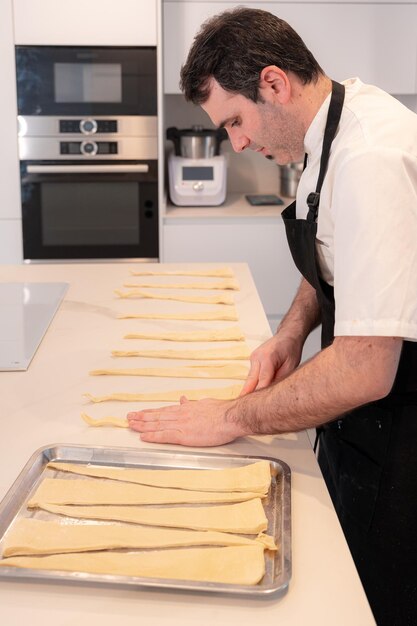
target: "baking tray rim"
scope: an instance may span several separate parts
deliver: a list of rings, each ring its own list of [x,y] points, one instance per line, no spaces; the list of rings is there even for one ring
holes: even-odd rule
[[[40,447],[31,455],[0,503],[0,524],[3,511],[12,503],[19,486],[25,479],[37,460],[44,457],[51,461],[55,458],[47,454],[62,448],[81,451],[91,451],[95,453],[113,451],[120,454],[132,454],[139,457],[144,454],[152,456],[166,456],[173,455],[177,457],[226,460],[267,460],[280,468],[283,476],[282,528],[285,526],[285,536],[283,532],[280,548],[282,565],[282,571],[278,584],[238,585],[224,583],[191,581],[176,579],[126,576],[107,574],[94,574],[86,572],[68,572],[60,570],[42,570],[26,568],[8,567],[0,567],[0,578],[32,580],[50,582],[99,584],[105,586],[127,587],[198,592],[245,596],[252,598],[283,594],[287,591],[292,574],[291,543],[291,469],[287,463],[278,458],[264,455],[227,454],[185,450],[153,448],[117,447],[98,445],[91,446],[80,444],[55,443]],[[74,461],[79,463],[84,461],[77,459],[63,459],[69,462]],[[108,457],[100,463],[108,465],[111,461]],[[100,461],[94,459],[95,464]]]

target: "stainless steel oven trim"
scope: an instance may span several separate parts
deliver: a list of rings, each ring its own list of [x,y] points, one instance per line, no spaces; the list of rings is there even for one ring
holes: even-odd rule
[[[85,139],[85,135],[77,136],[69,135],[66,137],[61,136],[59,137],[31,137],[27,136],[18,138],[19,152],[20,161],[42,161],[46,160],[61,161],[79,159],[92,158],[96,161],[105,160],[156,160],[158,156],[157,137],[118,137],[115,139],[109,137],[96,135],[94,137],[95,142],[102,142],[117,141],[117,153],[89,155],[77,154],[61,154],[60,142],[80,142]]]
[[[109,165],[90,165],[86,164],[80,165],[43,165],[27,165],[27,174],[60,174],[65,173],[72,174],[109,173],[149,173],[149,166],[146,164],[117,165],[119,164]]]
[[[63,138],[74,137],[82,138],[85,135],[81,132],[77,133],[62,133],[59,129],[59,121],[78,120],[83,123],[87,119],[92,120],[96,123],[103,120],[108,121],[117,121],[117,132],[113,133],[93,133],[97,137],[111,139],[119,137],[157,137],[157,116],[125,116],[105,115],[89,116],[81,115],[63,116],[59,115],[55,116],[30,116],[18,115],[18,133],[20,137],[59,137]]]
[[[146,258],[144,257],[127,257],[125,258],[81,258],[73,259],[75,258],[61,259],[24,259],[22,263],[27,264],[76,264],[101,264],[110,263],[114,264],[121,263],[159,263],[159,257]]]

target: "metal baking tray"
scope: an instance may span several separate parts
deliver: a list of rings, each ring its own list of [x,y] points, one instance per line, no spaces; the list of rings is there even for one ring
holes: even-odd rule
[[[231,468],[266,459],[270,462],[272,479],[268,496],[262,501],[268,521],[267,533],[273,536],[279,548],[276,553],[265,551],[266,572],[262,580],[256,585],[236,585],[220,583],[197,582],[185,580],[92,574],[83,572],[68,572],[52,570],[39,570],[8,567],[0,567],[0,578],[9,578],[90,583],[101,585],[126,586],[141,588],[156,588],[186,591],[213,592],[225,594],[238,594],[250,597],[259,597],[285,593],[291,577],[291,520],[290,469],[287,464],[277,459],[269,457],[199,453],[170,450],[157,450],[126,448],[93,447],[59,444],[55,444],[41,448],[34,453],[0,504],[0,550],[1,554],[5,535],[20,517],[34,517],[40,519],[57,519],[55,515],[42,511],[27,510],[27,503],[43,478],[56,476],[65,477],[65,473],[46,468],[48,462],[53,461],[122,467],[154,469],[216,469]]]

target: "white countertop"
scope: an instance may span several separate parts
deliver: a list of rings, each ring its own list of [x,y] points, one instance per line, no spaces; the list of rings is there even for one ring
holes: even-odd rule
[[[165,223],[175,220],[197,219],[240,218],[252,219],[257,218],[280,218],[282,211],[295,199],[283,197],[284,205],[274,205],[254,206],[249,204],[244,195],[237,193],[228,193],[225,202],[219,206],[200,206],[180,207],[168,202],[164,220]]]
[[[249,437],[211,451],[218,453],[274,456],[288,463],[292,472],[292,560],[293,574],[287,594],[278,598],[251,599],[207,594],[109,588],[77,584],[59,584],[2,580],[0,587],[0,620],[5,626],[53,624],[57,626],[113,626],[118,623],[128,626],[192,625],[235,624],[242,626],[276,624],[288,626],[367,626],[374,622],[352,560],[305,432],[286,436]],[[189,329],[190,323],[170,320],[117,320],[114,315],[123,311],[180,311],[202,310],[202,305],[153,300],[121,300],[114,297],[113,291],[127,281],[137,282],[129,273],[133,263],[0,266],[0,282],[70,282],[65,299],[52,322],[27,372],[0,373],[0,415],[2,431],[0,441],[0,499],[4,496],[33,452],[39,448],[52,443],[144,447],[135,433],[125,429],[88,427],[80,419],[81,410],[95,417],[110,414],[124,416],[133,406],[128,403],[107,403],[91,405],[81,397],[84,392],[99,394],[109,391],[139,391],[139,381],[133,377],[89,377],[88,370],[104,367],[134,367],[130,359],[111,359],[109,350],[124,347],[128,341],[121,338],[127,332],[145,328],[151,330]],[[271,334],[251,277],[245,264],[233,264],[235,272],[242,290],[234,293],[240,324],[249,345],[252,349]],[[140,380],[140,390],[183,387],[221,386],[218,381],[207,381],[147,378]],[[234,324],[226,322],[192,322],[193,329],[216,328]],[[162,342],[135,341],[135,345],[149,347],[161,347]],[[162,277],[148,277],[150,282],[163,282]],[[185,277],[175,277],[176,282],[193,281]]]

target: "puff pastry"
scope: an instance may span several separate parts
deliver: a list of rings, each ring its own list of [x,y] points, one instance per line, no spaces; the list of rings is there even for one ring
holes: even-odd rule
[[[129,333],[124,336],[125,339],[146,339],[185,342],[191,341],[200,342],[229,341],[240,341],[246,338],[238,326],[219,330],[201,331],[176,332],[160,333]]]
[[[129,553],[112,551],[106,552],[79,553],[33,557],[11,557],[0,561],[0,566],[48,570],[57,570],[128,576],[165,578],[209,582],[216,582],[240,585],[255,585],[261,580],[265,572],[264,549],[262,545],[239,546],[175,549]]]
[[[198,491],[250,491],[265,495],[268,491],[271,481],[270,465],[268,461],[263,460],[238,467],[211,470],[197,469],[162,470],[154,469],[109,467],[60,462],[48,462],[47,468],[75,474],[135,483],[158,487],[195,490],[197,485]]]
[[[107,480],[85,479],[51,479],[45,478],[27,504],[29,508],[33,508],[44,503],[61,504],[104,505],[151,504],[216,503],[239,502],[259,497],[259,493],[247,492],[213,492],[191,491],[179,489],[160,488]]]
[[[231,379],[246,380],[248,373],[248,367],[240,364],[219,364],[217,365],[195,365],[180,367],[176,367],[160,368],[162,367],[147,368],[99,369],[90,371],[89,374],[95,376],[107,375],[120,376],[152,376],[157,377],[188,378]]]
[[[114,350],[110,353],[115,357],[127,357],[136,356],[154,358],[183,359],[192,360],[245,360],[249,359],[251,353],[247,345],[243,342],[239,342],[234,345],[226,348],[215,348],[195,350],[178,350],[174,349],[160,350],[136,350],[130,351],[118,350]]]
[[[187,528],[195,530],[212,530],[248,534],[257,534],[266,530],[268,522],[260,498],[256,498],[244,502],[228,505],[204,506],[193,507],[181,506],[176,507],[166,506],[157,508],[134,506],[105,506],[95,505],[85,506],[42,504],[39,508],[48,512],[64,516],[80,519],[91,519],[111,521],[117,521],[154,526],[181,528]]]
[[[118,314],[117,319],[167,319],[176,320],[199,321],[237,321],[238,317],[235,308],[229,307],[225,310],[221,310],[198,312],[160,313],[136,313]]]
[[[115,294],[122,298],[144,298],[162,300],[169,300],[194,303],[215,304],[233,305],[234,303],[233,297],[227,294],[210,296],[199,296],[189,295],[191,296],[168,294],[157,294],[138,290],[134,290],[127,292],[123,292],[119,290],[115,290]]]
[[[191,546],[212,546],[255,545],[260,544],[270,550],[276,550],[276,546],[272,537],[262,533],[255,539],[247,538],[233,534],[214,531],[203,531],[151,528],[118,523],[114,524],[91,523],[87,524],[63,523],[56,521],[46,521],[29,518],[18,519],[9,531],[3,544],[3,557],[26,555],[39,555],[121,549],[146,549],[169,548]]]
[[[190,400],[197,400],[207,398],[226,400],[234,399],[238,397],[242,388],[242,385],[233,385],[227,387],[219,388],[197,389],[179,390],[161,391],[141,393],[113,393],[103,396],[94,396],[89,393],[82,394],[87,398],[94,403],[109,401],[138,402],[178,402],[183,395]]]
[[[127,418],[122,418],[113,416],[109,416],[95,419],[85,413],[81,413],[81,417],[89,426],[98,427],[110,427],[129,428],[129,424]]]

